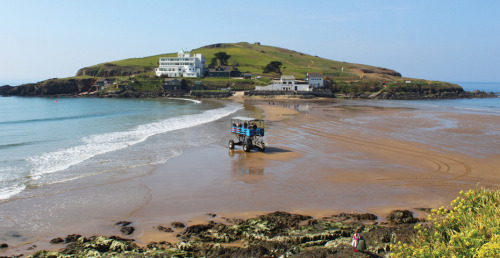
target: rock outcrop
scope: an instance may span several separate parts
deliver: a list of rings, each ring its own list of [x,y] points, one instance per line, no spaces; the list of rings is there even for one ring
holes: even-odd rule
[[[351,245],[352,235],[356,230],[360,230],[367,244],[367,252],[357,253],[355,257],[375,257],[386,256],[390,251],[390,244],[399,242],[408,243],[415,234],[414,224],[397,224],[375,225],[373,220],[377,218],[374,214],[359,214],[345,213],[317,219],[308,216],[278,211],[246,220],[238,219],[226,219],[227,223],[213,222],[188,226],[179,234],[180,242],[173,244],[165,241],[148,243],[146,247],[140,247],[132,240],[113,236],[109,237],[99,236],[87,238],[82,236],[57,252],[39,251],[32,257],[57,257],[64,256],[85,257],[89,256],[98,257],[266,257],[349,257],[353,255]],[[394,218],[405,220],[404,223],[411,223],[405,219],[410,218],[411,212],[401,211],[393,211]]]
[[[40,96],[63,95],[75,95],[84,92],[88,91],[92,86],[95,83],[96,79],[92,78],[86,79],[51,79],[44,81],[36,83],[26,84],[15,87],[8,86],[4,86],[0,87],[0,94],[6,96]]]
[[[467,91],[449,90],[450,91],[428,92],[430,91],[414,92],[381,92],[377,94],[372,94],[371,92],[349,93],[338,93],[334,95],[338,98],[345,98],[368,99],[382,99],[405,100],[428,99],[446,99],[469,98],[483,98],[498,97],[494,93],[481,91],[476,90],[471,92]]]

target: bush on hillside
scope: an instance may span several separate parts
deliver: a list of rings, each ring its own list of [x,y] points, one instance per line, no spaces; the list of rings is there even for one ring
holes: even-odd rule
[[[339,80],[335,80],[332,86],[331,87],[332,92],[337,93],[351,93],[372,92],[376,92],[382,89],[384,87],[383,86],[382,82],[370,80],[362,81],[351,82],[347,82]]]

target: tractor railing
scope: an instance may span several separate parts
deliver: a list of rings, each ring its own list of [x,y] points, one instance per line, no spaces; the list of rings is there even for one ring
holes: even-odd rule
[[[264,136],[264,128],[257,128],[257,129],[234,126],[231,129],[231,133],[248,136]]]

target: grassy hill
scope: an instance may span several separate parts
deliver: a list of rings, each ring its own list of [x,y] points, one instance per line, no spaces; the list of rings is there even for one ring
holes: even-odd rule
[[[262,74],[263,67],[272,61],[278,61],[282,62],[285,68],[283,73],[289,75],[294,75],[298,78],[304,78],[307,72],[320,72],[329,77],[348,80],[359,79],[366,79],[390,81],[401,80],[401,76],[398,72],[384,68],[344,62],[335,61],[282,48],[242,42],[238,43],[224,43],[205,46],[197,49],[193,49],[190,53],[199,53],[203,54],[208,63],[216,52],[225,52],[232,57],[228,60],[230,65],[238,65],[240,71],[265,76],[273,77],[277,74]],[[121,76],[144,73],[152,73],[157,66],[160,57],[171,57],[176,56],[176,52],[140,58],[133,58],[105,63],[83,68],[78,71],[78,76],[87,75],[100,77],[107,76]]]
[[[278,61],[283,64],[282,71],[284,75],[294,75],[298,79],[303,79],[307,72],[319,72],[325,74],[325,89],[342,97],[355,98],[363,98],[372,97],[406,99],[425,98],[442,98],[469,97],[462,94],[463,90],[460,86],[451,83],[401,77],[400,73],[386,68],[331,60],[283,48],[242,42],[238,43],[218,43],[191,50],[193,54],[198,53],[203,54],[208,64],[217,52],[225,52],[231,56],[228,61],[229,65],[236,66],[243,73],[253,73],[254,79],[248,80],[229,78],[191,78],[187,80],[188,86],[192,86],[195,80],[201,80],[203,85],[209,90],[218,90],[229,87],[235,90],[251,90],[260,85],[268,85],[271,79],[280,76],[275,73],[263,73],[263,68],[272,61]],[[4,87],[0,89],[0,95],[19,95],[74,94],[84,93],[91,90],[91,86],[97,79],[105,77],[113,78],[117,84],[121,85],[136,93],[163,94],[162,79],[155,76],[154,70],[159,64],[159,57],[173,57],[178,56],[177,52],[139,58],[133,58],[108,62],[80,69],[74,77],[58,79],[50,79],[39,83],[23,85],[18,87]],[[106,89],[110,91],[116,90],[116,87]],[[257,74],[262,78],[256,79]]]

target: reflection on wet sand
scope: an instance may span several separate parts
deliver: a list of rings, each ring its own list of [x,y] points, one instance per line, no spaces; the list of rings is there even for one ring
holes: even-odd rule
[[[234,175],[263,175],[264,173],[265,162],[263,160],[259,162],[251,162],[256,158],[252,157],[252,153],[248,153],[241,150],[229,150],[229,155],[231,158],[231,170]]]
[[[233,178],[237,180],[241,180],[248,183],[263,179],[265,169],[280,165],[280,161],[296,158],[301,156],[301,155],[290,150],[273,146],[266,148],[266,152],[255,151],[247,152],[237,149],[231,149],[227,152],[231,160],[231,170]]]

